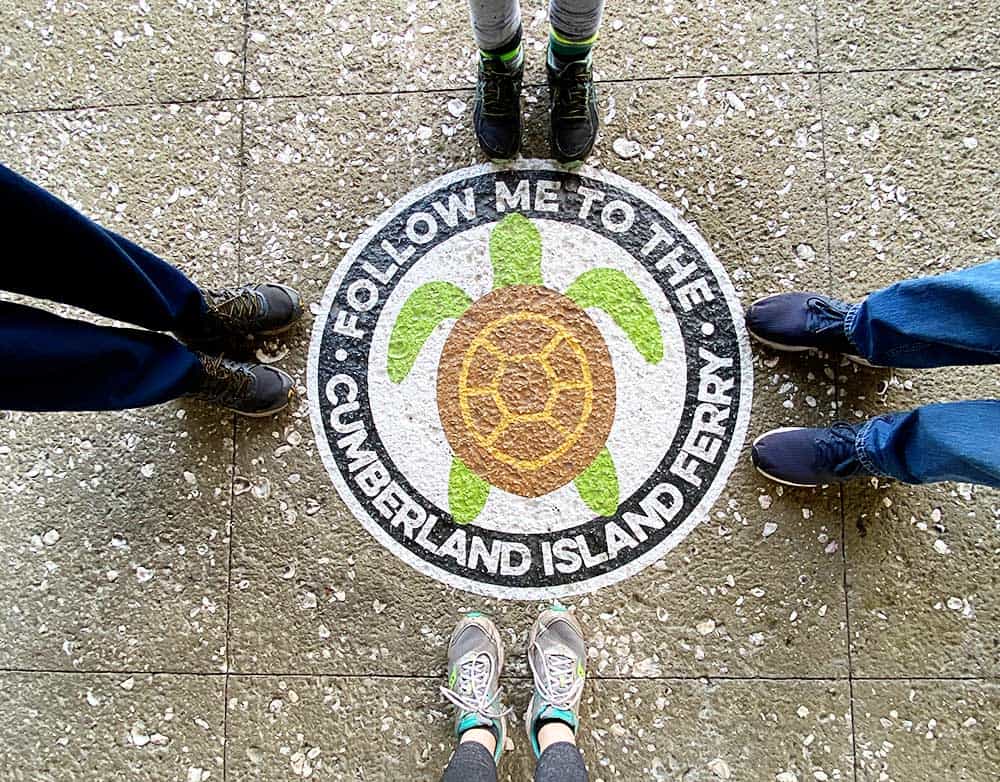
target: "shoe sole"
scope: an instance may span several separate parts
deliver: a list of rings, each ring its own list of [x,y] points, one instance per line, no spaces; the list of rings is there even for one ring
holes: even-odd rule
[[[806,484],[796,483],[779,478],[769,473],[752,461],[754,468],[762,475],[772,481],[787,486],[798,488],[816,488],[822,485],[818,483],[814,484]],[[784,432],[795,431],[799,431],[808,427],[784,427],[771,430],[757,437],[751,445],[751,449],[757,446],[760,441],[766,437]],[[807,348],[802,350],[809,350]]]
[[[765,346],[773,350],[781,352],[796,353],[811,351],[817,352],[821,349],[807,346],[795,346],[774,342],[757,335],[748,325],[747,330],[753,339]],[[887,368],[882,365],[877,365],[872,363],[860,356],[854,354],[842,353],[847,359],[858,365],[869,368],[880,369]],[[771,297],[770,295],[759,299],[751,303],[751,307]]]

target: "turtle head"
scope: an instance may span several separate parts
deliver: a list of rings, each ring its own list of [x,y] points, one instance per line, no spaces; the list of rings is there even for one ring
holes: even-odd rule
[[[542,244],[539,231],[529,219],[518,213],[513,213],[503,218],[492,230],[489,245],[490,259],[493,271],[493,290],[516,285],[544,286],[541,272]]]

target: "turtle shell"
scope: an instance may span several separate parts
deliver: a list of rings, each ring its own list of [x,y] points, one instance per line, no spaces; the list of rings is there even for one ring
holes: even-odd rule
[[[444,345],[437,380],[437,402],[444,431],[455,454],[474,472],[495,487],[525,497],[541,496],[569,483],[591,464],[606,443],[614,417],[616,398],[615,376],[606,342],[589,315],[567,296],[540,286],[511,286],[495,290],[475,302],[457,322]]]

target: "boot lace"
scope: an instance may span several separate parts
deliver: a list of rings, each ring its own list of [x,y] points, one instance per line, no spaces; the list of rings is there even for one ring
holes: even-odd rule
[[[483,112],[489,115],[506,116],[519,109],[517,84],[518,76],[515,72],[510,70],[502,63],[486,61],[483,64],[483,78],[481,83]]]
[[[248,396],[255,378],[248,369],[236,363],[223,358],[199,355],[205,374],[205,379],[201,388],[190,396],[209,401],[219,402],[226,406],[235,406]]]
[[[490,721],[501,719],[512,711],[512,708],[504,708],[501,701],[501,692],[499,688],[492,696],[489,691],[494,671],[493,659],[487,653],[481,653],[459,664],[459,672],[454,689],[442,686],[440,690],[444,697],[462,711],[470,712]]]
[[[571,712],[584,686],[584,678],[577,676],[578,662],[575,657],[558,651],[550,651],[546,653],[536,640],[533,649],[537,654],[529,654],[529,666],[532,672],[537,690],[544,700],[556,708]],[[536,657],[540,661],[536,664]]]
[[[831,464],[834,474],[843,477],[854,475],[863,468],[857,456],[856,447],[856,429],[850,424],[839,420],[831,426],[827,435],[816,440],[816,447],[820,463]]]
[[[585,63],[571,63],[557,77],[554,99],[555,106],[558,116],[564,119],[588,119],[590,88],[592,80]]]
[[[228,287],[217,289],[204,290],[203,294],[210,312],[217,318],[231,326],[249,323],[259,317],[263,310],[263,298],[250,285],[237,288]]]
[[[814,296],[806,299],[806,306],[810,315],[808,327],[813,333],[823,333],[836,330],[843,332],[845,319],[849,308],[847,304],[822,297]]]

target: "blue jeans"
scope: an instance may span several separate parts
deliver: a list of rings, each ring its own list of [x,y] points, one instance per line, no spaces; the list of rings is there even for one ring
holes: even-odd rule
[[[105,327],[62,317],[24,305],[0,301],[0,408],[37,411],[121,409],[151,405],[173,399],[197,388],[203,377],[201,365],[193,351],[161,331],[183,330],[197,323],[206,308],[200,289],[175,268],[125,238],[99,226],[56,197],[12,171],[0,165],[0,230],[5,248],[0,259],[0,290],[66,304],[150,330]]]
[[[1000,261],[992,261],[969,269],[897,283],[874,293],[847,311],[845,333],[861,356],[875,365],[920,368],[968,364],[979,365],[1000,363]],[[927,405],[908,412],[883,415],[868,421],[859,432],[855,443],[860,462],[872,473],[915,484],[951,480],[1000,487],[1000,399]]]

